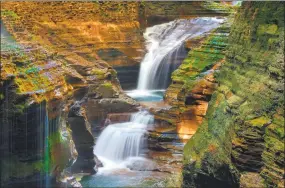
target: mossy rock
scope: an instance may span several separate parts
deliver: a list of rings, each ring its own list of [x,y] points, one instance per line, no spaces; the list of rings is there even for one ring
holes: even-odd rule
[[[99,94],[101,97],[106,98],[113,98],[118,96],[118,94],[115,89],[116,88],[112,86],[114,85],[110,82],[105,82],[99,86],[96,90],[95,92]]]
[[[239,166],[238,162],[232,161],[231,156],[235,157],[240,155],[235,147],[233,152],[232,145],[244,148],[249,148],[253,146],[261,146],[260,150],[262,157],[258,156],[256,164],[263,164],[256,169],[264,179],[266,184],[270,187],[275,187],[281,184],[284,172],[283,168],[284,164],[283,160],[285,155],[279,151],[284,150],[284,118],[280,118],[285,114],[278,109],[284,104],[284,87],[279,84],[284,83],[281,78],[284,78],[284,67],[280,67],[284,59],[284,29],[281,31],[284,26],[284,3],[278,2],[244,2],[236,16],[232,26],[228,42],[228,47],[226,53],[226,61],[215,75],[216,80],[219,86],[217,90],[212,96],[205,119],[195,134],[184,147],[184,184],[195,187],[199,187],[203,181],[207,181],[218,180],[223,183],[216,172],[219,168],[224,170],[224,174],[230,172],[235,177],[234,181],[238,186],[239,176],[239,171],[235,171],[235,166]],[[226,170],[221,167],[225,165],[229,167],[233,170]],[[257,157],[249,153],[253,157]]]
[[[277,30],[278,30],[278,26],[275,24],[261,24],[263,25],[259,25],[257,29],[257,35],[269,34],[273,35],[276,34]]]
[[[247,121],[246,123],[250,124],[251,126],[258,127],[262,127],[270,124],[271,123],[271,119],[267,117],[263,116],[260,117],[252,120]]]

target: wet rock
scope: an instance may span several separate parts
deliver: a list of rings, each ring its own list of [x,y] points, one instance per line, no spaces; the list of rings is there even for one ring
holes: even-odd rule
[[[60,182],[58,186],[60,187],[69,188],[82,188],[82,184],[81,186],[80,182],[77,181],[75,177],[71,176],[70,177],[66,177]]]
[[[278,76],[284,77],[284,71],[281,73],[275,69],[276,76],[268,76],[270,73],[269,67],[278,67],[283,59],[284,45],[283,30],[278,36],[278,45],[273,45],[269,41],[268,37],[273,33],[275,26],[264,25],[273,18],[267,18],[275,8],[281,11],[274,16],[275,20],[283,20],[284,16],[284,6],[278,3],[266,3],[244,2],[241,7],[231,28],[229,39],[228,49],[226,55],[226,61],[215,75],[216,82],[218,83],[218,88],[212,95],[206,115],[204,120],[195,134],[188,142],[184,148],[184,153],[183,186],[204,187],[210,187],[214,186],[221,187],[249,187],[255,185],[259,187],[267,186],[265,187],[283,186],[284,180],[281,174],[284,174],[284,163],[280,160],[284,152],[280,153],[283,148],[284,151],[284,139],[280,135],[282,129],[279,125],[284,124],[284,118],[276,118],[284,115],[284,111],[280,105],[284,100],[284,96],[279,93],[277,88],[280,82]],[[272,32],[267,33],[262,29],[271,27]],[[280,27],[284,27],[284,23],[280,21]],[[262,25],[261,27],[254,28],[253,25]],[[244,32],[246,28],[251,28],[249,32]],[[253,38],[257,40],[250,40]]]
[[[130,170],[139,171],[158,171],[158,167],[157,167],[156,163],[150,160],[142,158],[140,159],[138,158],[134,158],[133,160],[132,158],[130,162],[128,162],[127,166]]]
[[[138,65],[131,66],[127,65],[129,66],[118,66],[113,68],[116,70],[118,78],[123,89],[126,90],[132,90],[137,88],[138,79],[140,66]]]
[[[96,163],[96,167],[98,168],[103,167],[103,164],[95,154],[94,158],[96,159],[94,159]]]
[[[232,149],[233,147],[232,155],[232,159],[233,161],[239,169],[249,171],[256,172],[254,171],[259,171],[262,166],[263,166],[262,157],[262,153],[264,149],[264,142],[265,126],[269,124],[270,124],[270,119],[266,119],[262,122],[260,117],[258,121],[257,119],[245,122],[245,124],[238,124],[238,128],[236,128],[236,139],[233,140],[233,142]],[[254,122],[257,122],[259,121],[261,122],[257,124]]]
[[[128,122],[130,120],[132,113],[110,113],[107,115],[107,119],[106,120],[108,121],[108,125],[109,124],[113,123],[111,124],[117,123]]]
[[[265,185],[262,177],[257,173],[248,172],[243,174],[242,173],[240,180],[240,186],[241,188],[256,187],[265,187]]]
[[[101,122],[107,118],[107,114],[114,113],[130,112],[134,112],[137,111],[138,104],[132,99],[124,95],[121,95],[117,98],[113,98],[93,99],[89,99],[87,105],[86,103],[87,115],[88,119],[91,121]]]
[[[78,154],[77,158],[75,162],[72,166],[72,172],[75,173],[83,172],[93,174],[97,172],[94,170],[96,163],[94,159],[93,147],[94,145],[94,139],[90,131],[90,127],[88,127],[88,123],[86,118],[84,109],[81,107],[81,103],[79,102],[75,102],[70,108],[70,110],[68,116],[68,123],[72,132],[72,136]]]

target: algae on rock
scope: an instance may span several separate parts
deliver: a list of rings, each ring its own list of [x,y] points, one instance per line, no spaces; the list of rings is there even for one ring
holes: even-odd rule
[[[246,185],[248,180],[255,177],[254,175],[242,176],[241,180],[239,175],[253,172],[263,178],[254,178],[261,181],[256,184],[270,186],[280,186],[284,184],[284,163],[281,159],[284,155],[284,136],[281,132],[284,128],[284,112],[283,108],[284,102],[284,8],[284,2],[244,2],[235,17],[231,30],[226,55],[226,61],[215,75],[219,86],[211,99],[205,120],[194,135],[185,146],[184,155],[183,186],[206,187],[217,185],[224,187]]]

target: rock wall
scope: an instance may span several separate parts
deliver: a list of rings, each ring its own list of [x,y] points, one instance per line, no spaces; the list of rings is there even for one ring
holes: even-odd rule
[[[36,186],[39,184],[43,186],[48,182],[55,183],[54,179],[58,172],[67,166],[70,160],[74,160],[73,146],[73,142],[67,128],[61,124],[65,113],[61,111],[65,101],[55,98],[51,100],[43,100],[35,102],[38,98],[35,98],[31,95],[35,95],[40,98],[40,94],[30,89],[29,93],[21,93],[20,89],[23,85],[18,85],[16,75],[9,78],[2,77],[3,73],[1,76],[1,97],[0,104],[1,108],[0,112],[1,132],[1,186],[7,187]],[[32,80],[25,80],[25,84],[33,85]],[[49,93],[44,93],[47,98]],[[5,63],[3,69],[7,68]]]
[[[184,158],[183,187],[226,187],[250,187],[254,186],[261,187],[284,187],[284,161],[280,160],[284,158],[284,88],[284,2],[243,2],[242,6],[238,11],[231,29],[225,62],[215,76],[219,86],[211,98],[205,119],[194,136],[189,140],[184,149]]]
[[[96,164],[96,158],[93,153],[94,140],[92,136],[89,123],[93,119],[79,113],[77,117],[71,113],[76,101],[82,101],[80,108],[97,111],[102,107],[89,105],[93,101],[106,105],[108,110],[116,109],[115,103],[122,103],[127,107],[127,111],[133,110],[136,106],[135,102],[123,93],[115,72],[107,63],[101,60],[92,60],[74,55],[60,55],[52,48],[37,40],[32,40],[36,35],[26,28],[22,19],[15,12],[6,9],[1,12],[1,47],[1,69],[0,102],[1,108],[0,112],[1,132],[1,185],[13,187],[22,186],[54,186],[55,180],[60,177],[60,172],[71,164],[73,160],[77,159],[70,172],[81,172],[94,173],[94,168]]]
[[[228,8],[223,6],[217,6],[216,3],[207,2],[6,2],[1,4],[3,10],[19,18],[20,22],[13,26],[20,32],[26,30],[33,35],[28,39],[36,41],[46,48],[55,50],[58,55],[63,56],[70,61],[85,61],[86,59],[90,61],[103,60],[115,68],[119,73],[118,75],[124,89],[134,89],[137,83],[137,77],[139,69],[139,65],[145,53],[145,47],[143,33],[145,28],[155,24],[159,24],[179,18],[189,18],[199,16],[211,16],[224,15],[228,14]],[[129,79],[124,72],[131,71],[133,79]]]
[[[191,49],[179,68],[172,73],[172,83],[167,89],[164,96],[164,100],[171,108],[154,112],[156,113],[156,119],[160,119],[168,122],[173,125],[175,125],[178,133],[183,137],[180,138],[187,140],[194,134],[197,128],[202,122],[208,107],[208,103],[211,98],[211,96],[217,86],[214,77],[214,73],[221,65],[224,61],[225,53],[225,48],[227,45],[227,41],[230,24],[229,20],[217,29],[207,34],[191,40],[185,43],[188,45],[191,43]]]
[[[107,61],[111,65],[120,66],[137,64],[142,56],[143,42],[142,32],[140,29],[138,9],[139,10],[138,2],[119,3],[113,2],[27,2],[7,2],[2,4],[2,9],[11,11],[21,20],[20,25],[16,26],[20,30],[25,29],[34,36],[29,40],[34,40],[38,42],[43,46],[50,48],[56,49],[58,54],[73,59],[82,60],[80,59],[97,60],[99,59]]]
[[[225,3],[205,2],[173,1],[160,2],[158,1],[154,2],[150,2],[146,1],[141,3],[142,10],[144,17],[144,21],[142,24],[147,26],[151,26],[165,22],[171,21],[175,19],[191,18],[199,16],[207,17],[218,16],[225,16],[234,10],[231,5]]]
[[[202,5],[178,2],[174,7],[172,3],[154,3],[153,7],[151,3],[144,4],[136,2],[82,2],[3,2],[1,6],[1,74],[0,91],[1,147],[1,186],[36,186],[55,182],[48,179],[54,180],[59,177],[62,170],[77,157],[77,161],[70,169],[74,172],[81,172],[94,173],[93,167],[97,164],[91,149],[94,143],[90,131],[90,124],[97,125],[110,113],[127,112],[136,110],[137,104],[122,92],[116,72],[110,65],[117,66],[132,65],[136,66],[144,54],[142,31],[144,27],[186,16],[193,17],[192,10],[207,9],[210,14],[224,15],[220,8],[213,10],[216,4],[208,3]],[[165,11],[168,13],[161,19],[154,15]],[[177,110],[173,108],[172,115],[176,117]],[[2,38],[2,33],[11,34]],[[180,11],[189,8],[189,12]],[[3,31],[3,26],[7,27],[7,31]],[[75,104],[80,101],[80,108]],[[82,113],[85,108],[86,114]]]

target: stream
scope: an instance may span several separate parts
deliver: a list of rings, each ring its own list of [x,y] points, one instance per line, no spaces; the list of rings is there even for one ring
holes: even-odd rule
[[[172,176],[180,173],[182,165],[182,155],[184,143],[180,142],[176,132],[167,132],[166,134],[172,135],[175,141],[171,142],[163,142],[170,150],[158,151],[149,147],[148,138],[149,131],[155,127],[156,123],[153,115],[149,113],[147,109],[142,109],[138,112],[132,113],[128,122],[117,123],[108,125],[97,138],[94,152],[103,164],[103,167],[99,168],[97,174],[83,177],[80,182],[83,187],[135,187],[133,186],[146,187],[152,186],[159,187],[164,187],[164,182]],[[140,71],[138,80],[137,89],[125,91],[126,94],[141,103],[145,102],[158,103],[163,102],[163,95],[171,80],[171,73],[180,65],[187,54],[184,44],[185,40],[203,35],[217,27],[223,22],[223,19],[203,17],[202,18],[186,19],[177,20],[167,23],[154,26],[146,29],[144,35],[146,42],[147,53],[141,63]]]

